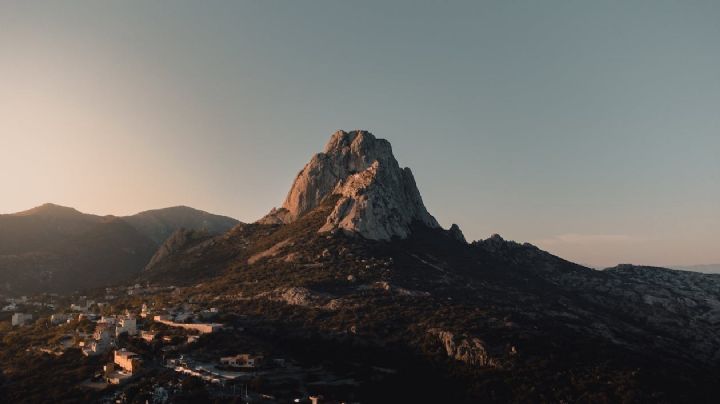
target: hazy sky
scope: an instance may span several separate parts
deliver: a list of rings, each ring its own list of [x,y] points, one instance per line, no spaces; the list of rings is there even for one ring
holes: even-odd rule
[[[670,265],[720,262],[720,1],[498,1],[492,2],[334,1],[152,1],[2,1],[0,14],[0,212],[20,211],[47,201],[72,206],[84,212],[126,214],[152,208],[183,204],[251,222],[281,203],[296,173],[337,129],[365,129],[391,141],[400,164],[412,167],[427,207],[445,227],[456,221],[471,240],[497,233],[519,241],[529,241],[571,260],[586,264],[609,265],[621,262]]]

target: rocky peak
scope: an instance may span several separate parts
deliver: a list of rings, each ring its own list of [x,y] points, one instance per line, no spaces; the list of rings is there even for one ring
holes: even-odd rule
[[[454,239],[458,241],[463,243],[467,243],[467,242],[463,233],[459,226],[456,224],[452,224],[449,230],[448,231],[450,236]]]
[[[409,168],[401,168],[393,155],[390,143],[386,140],[377,138],[367,131],[356,130],[351,132],[339,131],[332,135],[323,152],[316,154],[297,176],[281,209],[276,209],[260,221],[266,223],[290,223],[317,206],[329,195],[339,195],[339,199],[321,231],[331,231],[337,229],[359,234],[369,239],[386,240],[396,237],[404,238],[409,235],[411,223],[418,222],[433,228],[438,228],[439,224],[426,210],[412,174]]]
[[[17,216],[43,216],[66,217],[74,217],[83,216],[83,214],[75,209],[70,207],[67,207],[50,203],[46,203],[37,207],[21,212],[19,212],[12,215]]]

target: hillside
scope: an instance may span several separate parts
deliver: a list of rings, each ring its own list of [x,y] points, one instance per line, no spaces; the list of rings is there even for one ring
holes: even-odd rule
[[[122,217],[141,233],[158,244],[163,242],[175,231],[180,228],[200,230],[206,231],[210,234],[218,234],[223,233],[241,222],[229,217],[211,214],[203,211],[184,206],[177,206],[168,208],[152,210],[141,212],[131,216]]]
[[[300,214],[287,203],[257,223],[238,226],[224,235],[180,239],[140,275],[142,280],[182,286],[160,300],[171,306],[189,302],[198,307],[218,307],[238,318],[238,325],[251,319],[263,326],[256,332],[265,341],[277,341],[289,356],[312,358],[351,378],[363,373],[359,385],[325,393],[368,401],[507,402],[712,402],[720,373],[720,277],[658,268],[623,266],[600,272],[569,262],[531,245],[507,241],[497,235],[467,244],[456,225],[447,231],[417,219],[408,225],[404,216],[384,232],[370,231],[360,223],[370,214],[391,212],[397,192],[407,192],[384,182],[363,182],[370,187],[344,192],[353,179],[335,178],[340,185],[313,186],[324,182],[305,178],[300,173],[290,193],[304,195],[308,189],[328,190],[310,203],[313,207]],[[312,160],[361,161],[368,167],[376,167],[371,159],[348,159],[329,156]],[[362,168],[347,170],[349,177],[375,174]],[[364,374],[378,368],[391,369],[385,376]],[[347,358],[353,364],[341,365],[336,358]],[[416,389],[419,384],[433,389]]]
[[[623,402],[708,402],[712,388],[720,374],[717,365],[720,351],[718,277],[649,268],[643,274],[592,270],[561,259],[530,245],[505,241],[498,236],[466,245],[442,230],[417,227],[408,239],[380,242],[347,235],[317,233],[335,203],[331,199],[297,221],[283,226],[251,224],[222,236],[205,239],[171,254],[143,273],[143,280],[187,286],[162,299],[170,306],[189,301],[201,307],[212,306],[241,317],[248,316],[264,323],[270,331],[263,338],[289,340],[303,346],[333,346],[332,355],[346,355],[364,366],[397,369],[401,372],[387,381],[406,394],[418,379],[446,390],[422,393],[428,398],[458,402],[556,402],[560,401]],[[323,349],[312,350],[317,360],[334,361]],[[358,358],[355,351],[378,350],[372,357]],[[363,393],[388,393],[363,383]],[[407,360],[417,361],[415,370],[402,364]]]
[[[52,204],[45,204],[29,210],[12,214],[6,214],[0,215],[0,254],[15,254],[33,251],[65,237],[77,235],[87,231],[102,221],[102,217],[93,215],[84,214],[74,209]]]
[[[211,234],[219,234],[239,223],[233,219],[185,207],[178,207],[149,211],[126,217],[100,216],[81,213],[75,209],[52,204],[45,204],[38,207],[14,214],[0,215],[0,284],[4,293],[19,294],[46,292],[68,292],[78,289],[105,286],[133,279],[145,266],[167,236],[177,229],[184,228],[201,230]]]

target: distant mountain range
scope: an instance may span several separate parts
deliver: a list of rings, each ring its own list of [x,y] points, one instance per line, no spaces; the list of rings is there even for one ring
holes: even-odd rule
[[[142,269],[167,237],[178,229],[185,228],[204,232],[208,234],[220,234],[241,223],[234,219],[182,206],[146,211],[127,217],[103,216],[82,213],[72,208],[48,203],[23,212],[0,215],[0,292],[19,294],[41,292],[63,292],[112,284],[133,279]]]

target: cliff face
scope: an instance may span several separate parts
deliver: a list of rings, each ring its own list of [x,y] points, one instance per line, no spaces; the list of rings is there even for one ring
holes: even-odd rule
[[[420,223],[432,228],[438,228],[439,224],[426,210],[410,168],[401,168],[393,155],[391,145],[387,140],[375,138],[371,133],[364,131],[343,132],[339,131],[332,135],[323,152],[316,154],[297,176],[281,208],[273,211],[260,221],[264,223],[289,223],[318,206],[323,199],[331,195],[340,195],[339,200],[320,231],[341,230],[358,234],[368,239],[388,240],[394,237],[405,238],[409,235],[411,223]]]
[[[148,263],[145,268],[146,271],[151,270],[160,262],[169,256],[188,247],[193,243],[199,240],[209,238],[209,233],[205,231],[181,228],[171,234],[158,249]]]

